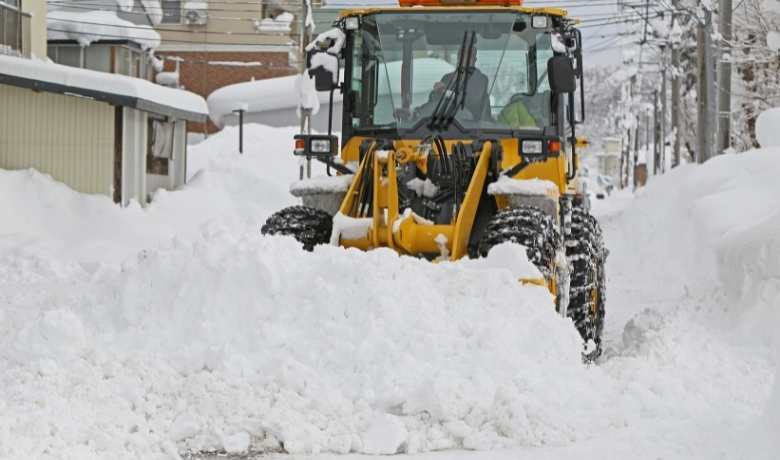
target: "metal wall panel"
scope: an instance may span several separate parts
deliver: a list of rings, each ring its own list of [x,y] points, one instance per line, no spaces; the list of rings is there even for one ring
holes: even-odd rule
[[[148,115],[142,111],[126,107],[123,110],[123,143],[122,166],[122,206],[128,206],[133,199],[141,205],[145,206],[147,200],[146,167],[147,139],[148,139],[147,126]]]
[[[0,169],[21,169],[34,168],[53,177],[80,192],[111,195],[113,184],[114,136],[114,108],[108,104],[77,97],[33,91],[0,84]]]

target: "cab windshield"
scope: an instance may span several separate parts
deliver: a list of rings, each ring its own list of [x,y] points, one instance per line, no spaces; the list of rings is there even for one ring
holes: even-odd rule
[[[352,127],[356,129],[380,129],[385,128],[412,129],[420,126],[431,117],[456,74],[459,57],[464,47],[464,36],[471,32],[476,34],[473,57],[468,59],[475,69],[468,79],[465,90],[463,107],[455,115],[454,124],[464,130],[540,130],[551,123],[550,92],[546,74],[547,62],[553,55],[550,30],[533,28],[530,16],[513,12],[456,12],[447,14],[413,13],[383,13],[363,17],[360,31],[355,31],[350,82],[352,94]]]

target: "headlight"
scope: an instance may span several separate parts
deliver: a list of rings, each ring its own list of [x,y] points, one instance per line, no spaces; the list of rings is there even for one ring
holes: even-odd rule
[[[345,29],[348,30],[357,30],[359,27],[359,18],[357,17],[347,17],[345,20]]]
[[[311,140],[311,152],[315,154],[326,154],[331,153],[331,141],[328,139],[320,139],[316,140]]]
[[[522,140],[521,152],[522,154],[539,155],[543,153],[543,144],[541,140]]]
[[[536,29],[544,29],[548,27],[548,17],[546,16],[533,16],[532,21],[532,27]]]

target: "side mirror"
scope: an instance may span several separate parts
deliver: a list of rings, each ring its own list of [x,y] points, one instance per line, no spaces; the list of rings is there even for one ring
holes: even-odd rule
[[[550,58],[548,62],[548,74],[549,84],[552,92],[557,94],[572,93],[576,91],[576,74],[571,58],[561,55]]]
[[[338,88],[339,68],[339,58],[332,54],[322,51],[316,51],[312,50],[307,56],[307,65],[309,76],[315,79],[315,87],[317,91],[326,92],[332,91]]]

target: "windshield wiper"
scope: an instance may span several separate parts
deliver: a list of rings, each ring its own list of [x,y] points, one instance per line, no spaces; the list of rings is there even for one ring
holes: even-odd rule
[[[472,57],[475,52],[476,32],[472,31],[465,31],[463,41],[459,54],[455,77],[451,79],[438,102],[432,114],[428,125],[431,130],[445,131],[449,128],[459,110],[463,108],[465,104],[468,81],[475,70],[472,64]]]

